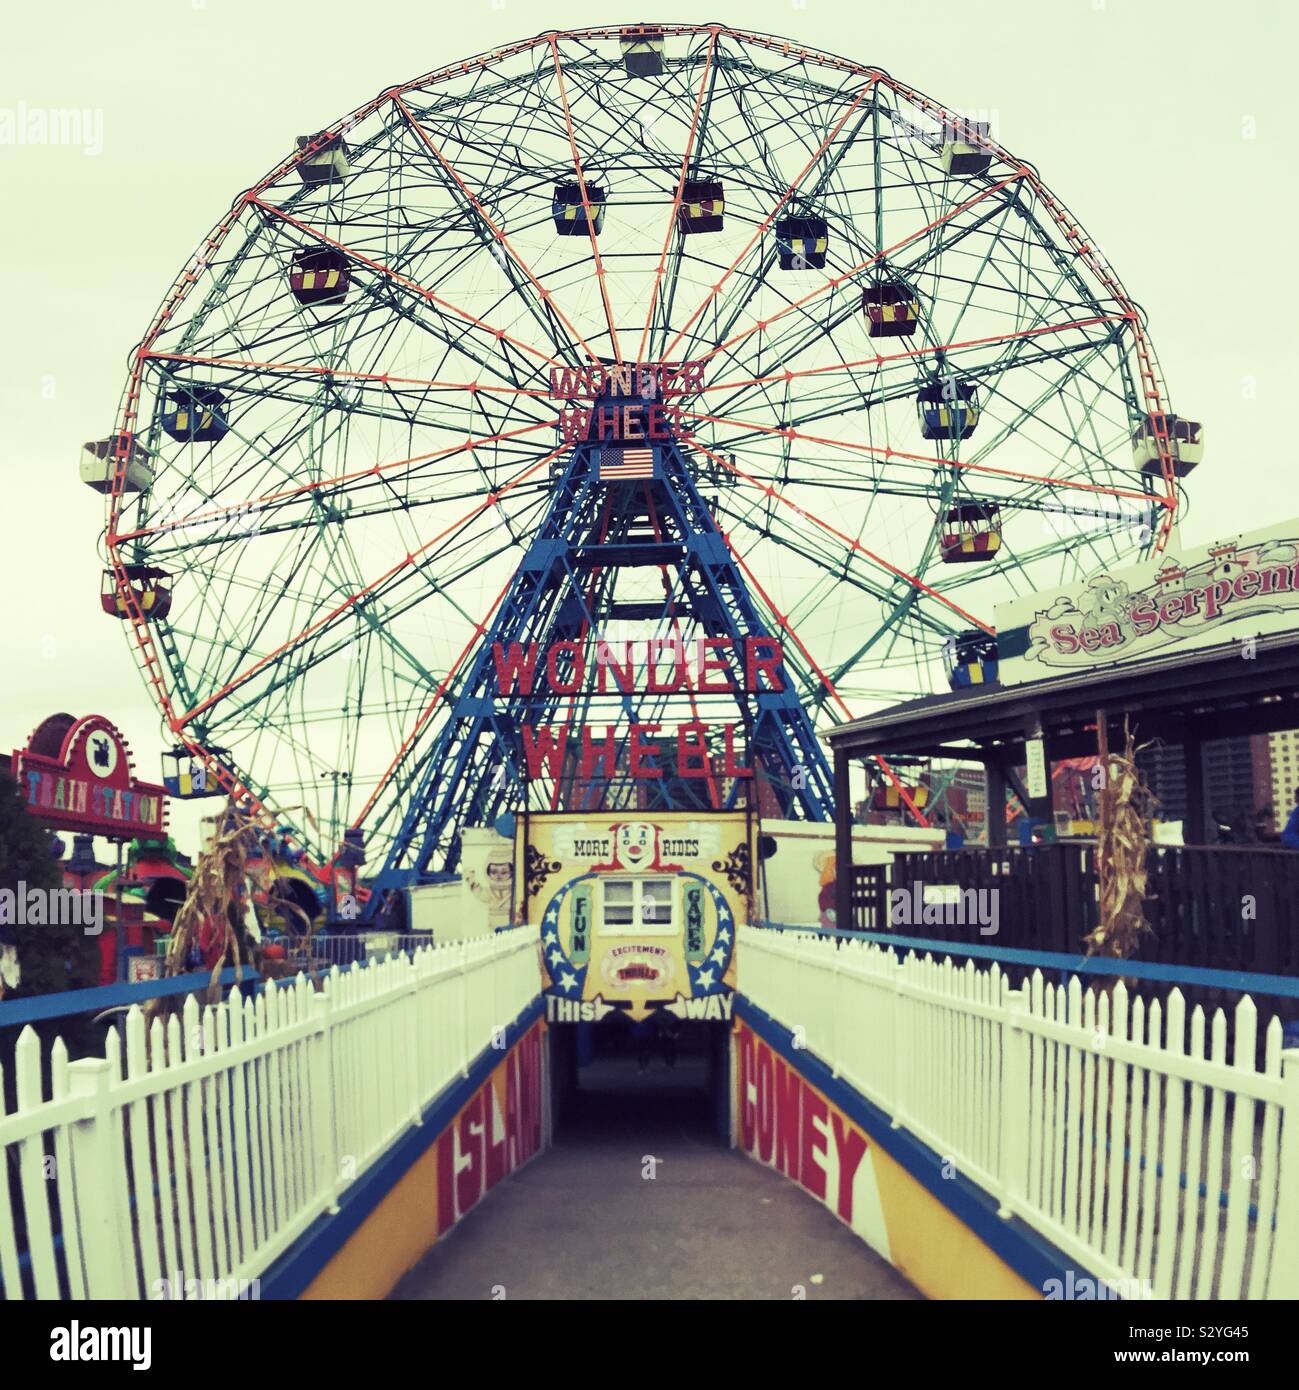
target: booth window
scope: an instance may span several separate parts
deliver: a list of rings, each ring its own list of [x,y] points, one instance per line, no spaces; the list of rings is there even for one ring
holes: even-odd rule
[[[634,934],[639,936],[656,934],[671,935],[674,929],[674,880],[669,876],[628,878],[607,878],[603,880],[602,935]]]

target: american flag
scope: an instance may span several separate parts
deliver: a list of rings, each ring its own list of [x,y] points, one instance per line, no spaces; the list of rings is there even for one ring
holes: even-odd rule
[[[654,452],[651,447],[633,448],[606,448],[601,451],[599,461],[599,480],[603,482],[653,478]]]

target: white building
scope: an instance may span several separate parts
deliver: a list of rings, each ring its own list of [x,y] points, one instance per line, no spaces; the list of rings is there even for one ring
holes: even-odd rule
[[[1269,734],[1269,754],[1271,769],[1270,799],[1274,810],[1278,829],[1284,825],[1289,812],[1295,803],[1294,796],[1295,788],[1299,786],[1299,730],[1287,730]]]

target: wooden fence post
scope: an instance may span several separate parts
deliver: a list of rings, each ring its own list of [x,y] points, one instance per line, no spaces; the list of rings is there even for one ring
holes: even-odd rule
[[[1029,1011],[1028,984],[1017,989],[1008,991],[1005,998],[1002,1028],[1001,1123],[999,1162],[999,1216],[1007,1218],[1014,1214],[1016,1204],[1027,1199],[1030,1100],[1029,1035],[1024,1023]]]
[[[309,1070],[312,1098],[315,1109],[315,1132],[313,1136],[321,1191],[318,1195],[326,1197],[330,1215],[339,1211],[338,1199],[343,1186],[338,1139],[338,1105],[333,1053],[334,1042],[332,1020],[334,997],[328,981],[324,990],[312,994],[310,1003],[313,1025],[309,1055]]]
[[[906,1113],[903,1099],[905,1092],[904,1060],[912,1054],[910,1019],[911,1000],[901,992],[906,972],[907,956],[903,952],[893,956],[893,968],[890,973],[892,1026],[890,1032],[893,1054],[892,1081],[888,1107],[891,1113],[891,1127],[896,1129],[902,1126]]]
[[[1282,1054],[1282,1100],[1276,1226],[1272,1249],[1272,1266],[1267,1293],[1269,1300],[1299,1300],[1299,1049],[1291,1049]]]
[[[410,1125],[421,1126],[425,1094],[422,1078],[424,1065],[421,1049],[421,1030],[419,1020],[420,996],[418,974],[413,960],[406,960],[403,967],[404,985],[399,1016],[404,1025],[400,1031],[405,1034],[403,1041]]]
[[[105,1058],[86,1058],[69,1064],[69,1096],[86,1104],[87,1116],[72,1123],[69,1129],[72,1162],[75,1217],[65,1210],[63,1221],[76,1220],[85,1274],[85,1296],[90,1299],[139,1299],[140,1291],[133,1257],[134,1239],[125,1203],[126,1187],[125,1174],[114,1171],[118,1147],[113,1143],[112,1125],[120,1122],[120,1112],[112,1102],[113,1068]]]

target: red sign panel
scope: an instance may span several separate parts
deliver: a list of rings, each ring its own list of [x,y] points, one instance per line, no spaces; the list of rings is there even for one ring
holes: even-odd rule
[[[32,736],[27,747],[14,752],[11,767],[31,812],[55,828],[122,839],[164,834],[166,821],[166,795],[164,787],[135,780],[128,745],[119,731],[105,717],[94,715],[78,719],[60,714],[44,721]]]

